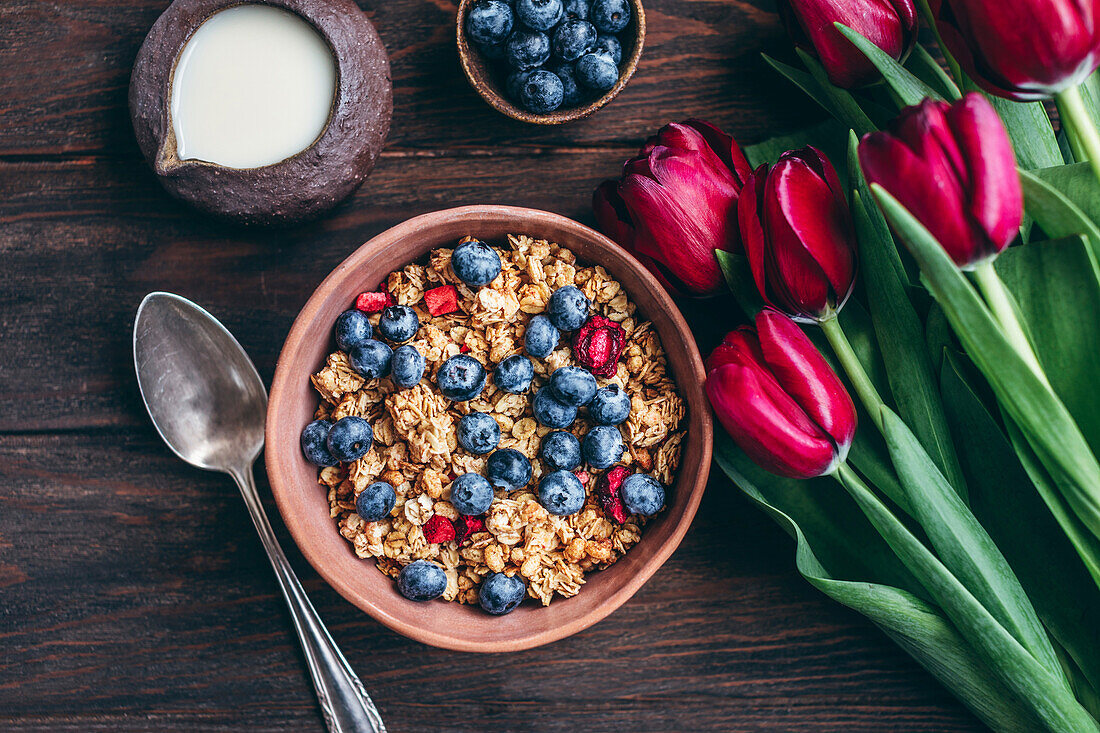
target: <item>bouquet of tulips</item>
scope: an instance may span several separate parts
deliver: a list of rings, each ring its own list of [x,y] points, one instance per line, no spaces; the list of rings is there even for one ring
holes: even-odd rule
[[[801,64],[765,59],[836,119],[802,133],[744,148],[712,125],[696,120],[666,126],[593,197],[596,216],[606,233],[638,256],[675,294],[706,297],[730,291],[729,332],[708,357],[706,390],[725,433],[717,439],[716,460],[733,482],[795,537],[797,569],[819,590],[870,618],[996,731],[1100,731],[1100,241],[1100,81],[1100,0],[786,0],[779,3]],[[939,51],[915,44],[922,15]],[[1042,100],[1052,99],[1059,114],[1058,134]]]

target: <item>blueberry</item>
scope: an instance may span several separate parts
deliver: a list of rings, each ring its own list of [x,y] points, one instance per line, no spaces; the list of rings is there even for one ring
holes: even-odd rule
[[[414,346],[407,344],[397,348],[393,352],[391,362],[391,380],[398,388],[410,388],[416,386],[420,381],[425,371],[426,365],[425,359]]]
[[[610,53],[602,51],[597,51],[581,56],[576,63],[576,74],[578,82],[585,87],[596,91],[605,92],[611,89],[617,82],[619,75],[619,70]]]
[[[527,111],[537,114],[545,114],[553,111],[561,106],[564,96],[564,87],[560,78],[552,72],[542,69],[536,69],[526,77],[520,90],[520,103]]]
[[[519,70],[511,73],[507,78],[505,86],[509,98],[518,103],[520,102],[520,95],[523,84],[530,72],[523,70]]]
[[[472,412],[459,419],[457,430],[457,439],[462,448],[472,453],[480,455],[488,453],[496,448],[500,440],[501,434],[499,424],[491,415],[480,412]]]
[[[515,13],[519,21],[531,29],[538,31],[546,31],[552,28],[560,22],[564,12],[562,0],[517,0]]]
[[[515,449],[509,448],[493,452],[487,460],[485,468],[485,475],[493,486],[511,491],[526,486],[531,480],[533,469],[530,461],[524,454]]]
[[[319,418],[308,424],[301,434],[301,445],[304,455],[310,463],[320,467],[334,466],[339,462],[328,449],[326,443],[329,430],[332,426],[331,422]]]
[[[535,418],[541,425],[555,429],[567,428],[575,421],[577,414],[577,408],[560,402],[554,397],[552,391],[547,387],[542,387],[537,392],[532,402],[532,406]]]
[[[398,588],[401,594],[410,600],[419,601],[425,601],[432,600],[441,596],[447,587],[447,577],[445,571],[434,563],[421,559],[413,562],[403,567],[398,576]]]
[[[348,352],[371,338],[373,330],[366,314],[356,309],[351,309],[343,313],[336,319],[334,331],[337,345],[341,350]]]
[[[501,272],[501,261],[499,256],[493,248],[483,242],[476,240],[469,240],[458,245],[452,254],[451,266],[455,274],[465,283],[471,287],[481,287],[491,282]]]
[[[358,374],[366,379],[373,379],[383,377],[389,374],[391,368],[392,348],[380,341],[369,339],[351,351],[348,355],[351,366]]]
[[[373,432],[369,422],[363,418],[356,416],[347,416],[340,419],[333,424],[328,433],[326,444],[331,455],[342,462],[351,462],[359,459],[370,449],[373,439]]]
[[[631,11],[628,0],[593,0],[590,10],[590,20],[599,31],[610,34],[616,34],[623,30],[630,21]]]
[[[594,376],[582,367],[567,366],[556,369],[549,379],[548,384],[556,399],[564,404],[571,405],[577,407],[587,404],[592,400],[597,391],[598,386]]]
[[[588,20],[590,9],[590,4],[589,0],[564,0],[563,7],[565,17],[571,19]]]
[[[411,339],[416,333],[420,325],[418,316],[412,308],[404,305],[393,305],[383,309],[378,324],[378,330],[382,336],[393,342],[400,343]]]
[[[619,462],[625,449],[621,433],[616,426],[598,425],[591,428],[582,441],[582,450],[585,461],[593,468],[602,470]]]
[[[499,363],[494,371],[494,382],[498,388],[509,393],[518,394],[526,391],[529,387],[534,375],[534,368],[529,358],[522,355],[517,354],[505,358]]]
[[[593,50],[598,51],[604,51],[610,54],[616,65],[620,64],[622,60],[622,46],[617,37],[611,35],[599,34]]]
[[[497,44],[487,44],[479,45],[478,49],[483,57],[492,61],[503,61],[506,57],[507,52],[505,42]]]
[[[474,358],[464,354],[459,354],[446,360],[437,372],[436,380],[441,392],[449,399],[456,401],[464,401],[476,398],[484,388],[486,379],[486,373],[484,367]]]
[[[556,290],[550,297],[547,308],[547,314],[553,325],[562,331],[573,331],[580,328],[586,322],[590,305],[588,298],[575,286],[567,285]]]
[[[524,337],[525,349],[529,355],[538,358],[545,358],[557,347],[560,335],[559,331],[546,316],[538,315],[529,320]]]
[[[580,441],[571,433],[559,430],[551,432],[544,437],[540,449],[539,456],[548,467],[554,470],[560,470],[571,471],[577,468],[581,463],[582,458]]]
[[[396,502],[396,494],[393,488],[389,483],[382,481],[377,481],[364,488],[355,501],[356,513],[364,520],[370,522],[381,520],[389,515]]]
[[[525,583],[518,575],[510,576],[500,573],[491,573],[484,580],[479,591],[479,602],[483,610],[494,615],[504,615],[515,609],[523,600],[527,591]]]
[[[550,38],[545,34],[540,32],[521,29],[513,32],[506,42],[506,58],[511,66],[519,70],[532,70],[544,64],[550,55]]]
[[[559,78],[562,82],[563,88],[563,94],[562,107],[567,108],[576,106],[583,100],[584,95],[577,83],[573,66],[571,63],[560,63],[550,68]]]
[[[466,473],[457,477],[452,484],[451,493],[451,503],[459,513],[471,516],[475,516],[485,513],[489,508],[494,498],[494,491],[488,480],[476,473]]]
[[[552,52],[556,57],[565,61],[573,61],[592,49],[597,39],[597,33],[595,27],[587,21],[578,19],[570,19],[561,23],[554,32],[552,40]]]
[[[512,8],[501,0],[477,0],[470,7],[466,20],[466,31],[468,36],[478,44],[492,45],[502,43],[511,32],[514,24],[514,17]]]
[[[620,494],[622,502],[627,511],[631,513],[646,516],[651,516],[655,514],[665,505],[665,492],[663,486],[655,479],[648,475],[635,473],[627,477],[620,486]]]
[[[618,425],[625,421],[630,413],[631,405],[629,397],[617,383],[611,383],[606,387],[599,389],[588,407],[589,416],[594,422],[604,425]]]
[[[538,486],[538,499],[541,505],[549,512],[556,515],[563,516],[574,514],[583,507],[585,500],[585,490],[579,479],[569,471],[561,470],[550,473],[541,479]]]

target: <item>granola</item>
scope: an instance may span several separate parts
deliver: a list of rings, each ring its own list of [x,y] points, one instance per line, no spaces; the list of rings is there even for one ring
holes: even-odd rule
[[[389,275],[384,288],[395,302],[415,309],[421,324],[411,343],[426,358],[425,378],[412,388],[397,390],[388,377],[368,380],[357,374],[344,351],[334,351],[311,381],[322,399],[315,417],[332,421],[349,415],[367,418],[374,428],[373,446],[358,461],[320,469],[319,482],[327,488],[331,516],[359,558],[374,558],[380,571],[396,578],[403,566],[421,558],[437,563],[446,572],[445,600],[477,604],[479,583],[490,573],[521,574],[529,596],[547,606],[555,596],[570,597],[578,593],[588,572],[610,566],[641,538],[645,517],[620,515],[622,524],[605,514],[594,488],[604,472],[581,468],[574,472],[586,489],[584,508],[568,517],[551,514],[540,504],[535,488],[546,470],[538,456],[540,441],[551,429],[539,425],[532,413],[531,396],[557,368],[578,364],[567,338],[545,359],[532,359],[536,373],[529,393],[514,394],[497,389],[490,377],[482,394],[467,402],[453,402],[441,394],[433,378],[445,359],[467,353],[490,370],[508,355],[523,353],[523,335],[529,318],[545,311],[552,292],[565,285],[576,285],[591,302],[592,312],[619,326],[625,339],[620,358],[597,383],[602,387],[615,382],[631,397],[631,414],[620,427],[627,450],[618,463],[671,486],[678,469],[686,406],[669,374],[666,359],[654,327],[639,317],[625,290],[601,266],[582,266],[570,250],[553,243],[517,234],[497,249],[503,269],[488,285],[474,291],[459,279],[450,266],[452,248],[432,250],[426,262],[411,264]],[[502,431],[498,448],[515,448],[531,460],[534,475],[528,486],[509,492],[499,489],[487,513],[478,518],[462,517],[449,500],[451,482],[460,474],[483,471],[487,456],[468,453],[457,444],[456,424],[472,410],[492,414]],[[355,498],[367,485],[380,480],[391,484],[398,498],[388,518],[367,522],[355,512]],[[429,292],[441,285],[452,285],[457,293],[457,311],[432,316]],[[568,430],[580,438],[591,423],[583,410]]]

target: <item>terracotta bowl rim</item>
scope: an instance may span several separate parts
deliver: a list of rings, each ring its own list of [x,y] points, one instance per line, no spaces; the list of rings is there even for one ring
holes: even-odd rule
[[[634,43],[630,54],[621,65],[619,79],[610,90],[598,98],[582,106],[566,109],[560,109],[544,114],[531,113],[515,105],[500,92],[498,85],[485,70],[485,63],[475,62],[472,56],[480,53],[465,38],[464,24],[469,5],[476,0],[460,0],[456,16],[458,56],[464,73],[471,86],[489,105],[506,116],[524,122],[543,125],[558,125],[588,117],[613,100],[625,87],[636,71],[644,46],[646,34],[646,16],[641,0],[629,0],[633,16],[627,29],[633,28]]]
[[[622,605],[657,571],[680,544],[697,512],[709,473],[712,456],[712,416],[703,390],[704,370],[702,359],[686,321],[664,289],[639,261],[602,234],[567,217],[535,209],[509,206],[471,205],[421,214],[386,230],[361,245],[325,278],[296,317],[278,358],[270,394],[265,433],[265,463],[272,493],[282,518],[302,554],[324,580],[344,598],[387,627],[414,640],[437,647],[466,652],[513,652],[559,640],[597,623]],[[306,378],[315,365],[304,367],[297,356],[305,343],[317,337],[307,327],[328,300],[336,294],[335,285],[340,278],[381,249],[455,219],[469,221],[472,230],[485,220],[522,219],[534,216],[551,223],[578,238],[587,239],[611,253],[615,269],[627,269],[642,280],[656,298],[656,307],[666,311],[675,328],[670,332],[655,325],[666,349],[685,348],[693,380],[688,385],[678,378],[677,384],[688,405],[688,439],[701,440],[701,456],[692,476],[683,464],[677,476],[675,491],[688,491],[688,498],[680,515],[666,520],[674,522],[668,538],[636,570],[599,605],[580,615],[563,618],[561,622],[525,636],[502,639],[462,637],[418,624],[415,612],[392,614],[375,602],[359,583],[328,566],[321,548],[338,542],[349,551],[346,540],[337,533],[325,536],[310,534],[300,516],[301,487],[283,478],[294,463],[304,463],[297,440],[281,442],[278,435],[281,416],[294,402],[294,381]],[[647,541],[646,533],[624,558],[630,558]],[[519,233],[530,224],[520,224]]]

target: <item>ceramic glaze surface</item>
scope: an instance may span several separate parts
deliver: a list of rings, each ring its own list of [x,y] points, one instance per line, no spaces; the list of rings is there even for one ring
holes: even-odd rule
[[[317,31],[298,15],[266,5],[244,4],[215,13],[200,26],[185,45],[176,64],[172,82],[171,113],[178,157],[182,160],[201,160],[233,168],[246,169],[275,164],[308,148],[321,135],[328,121],[336,88],[336,66],[331,49]]]

